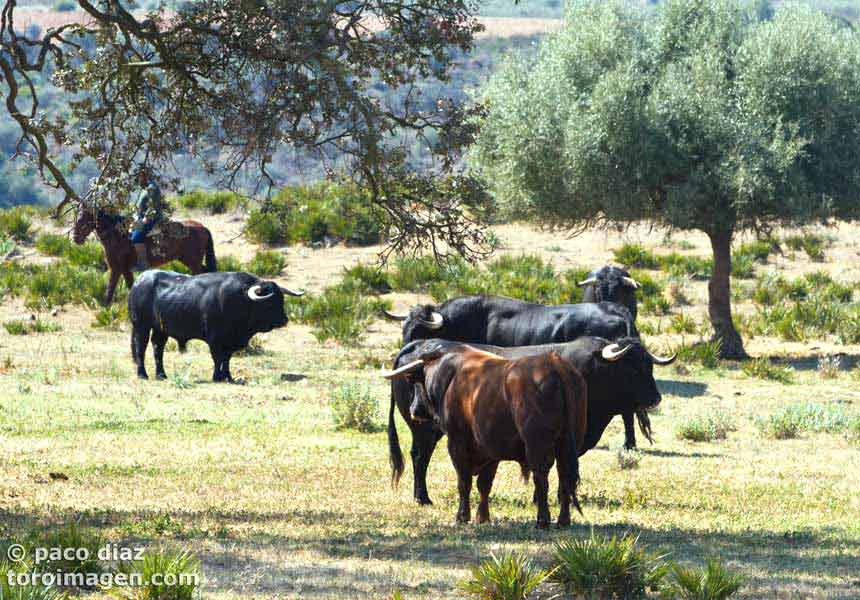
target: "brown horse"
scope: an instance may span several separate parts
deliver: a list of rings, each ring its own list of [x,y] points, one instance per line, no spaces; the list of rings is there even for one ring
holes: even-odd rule
[[[110,278],[107,291],[106,304],[111,304],[120,274],[124,277],[126,284],[130,289],[134,281],[132,271],[138,259],[123,218],[109,214],[99,209],[90,209],[84,208],[80,212],[74,226],[73,239],[76,244],[83,244],[87,236],[94,230],[105,250],[105,255],[110,271]],[[181,221],[188,231],[184,238],[166,240],[161,247],[161,251],[158,255],[152,253],[151,238],[147,238],[147,253],[150,266],[155,267],[177,259],[186,265],[193,274],[217,271],[217,266],[211,232],[198,221]]]

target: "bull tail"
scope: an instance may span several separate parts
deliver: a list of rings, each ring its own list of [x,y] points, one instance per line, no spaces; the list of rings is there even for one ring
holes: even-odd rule
[[[582,516],[583,513],[577,495],[577,488],[580,480],[579,463],[579,451],[584,442],[586,425],[587,395],[587,390],[585,382],[581,375],[559,356],[555,355],[555,360],[561,379],[561,385],[567,419],[566,420],[568,442],[567,446],[568,456],[567,464],[568,468],[567,476],[573,505]]]
[[[645,411],[636,411],[636,415],[640,430],[649,442],[653,445],[654,441],[653,439],[650,418]]]
[[[388,435],[389,451],[390,460],[392,471],[392,486],[396,486],[399,482],[404,470],[404,462],[395,423],[395,393],[394,388],[396,381],[391,382],[392,387],[387,431]]]
[[[205,253],[205,272],[217,272],[217,263],[214,248],[214,244],[211,232],[207,228],[206,232],[207,238]]]

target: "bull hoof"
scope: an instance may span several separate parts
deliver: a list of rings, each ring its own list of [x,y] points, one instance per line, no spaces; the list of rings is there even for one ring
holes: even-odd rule
[[[556,525],[557,530],[558,529],[566,529],[570,527],[571,523],[570,519],[562,520],[560,518]]]
[[[415,498],[415,502],[420,505],[425,506],[433,505],[433,503],[429,497],[425,496],[423,497],[417,497]]]
[[[456,517],[456,522],[460,524],[463,524],[468,523],[471,519],[470,520],[470,515],[466,515],[458,513]]]
[[[539,530],[545,530],[549,528],[549,522],[547,521],[540,521],[536,522],[535,528]]]
[[[168,378],[167,377],[166,373],[162,372],[156,374],[156,379],[159,380],[165,380]]]
[[[142,380],[148,380],[148,376],[146,372],[138,372],[137,375],[138,378]]]

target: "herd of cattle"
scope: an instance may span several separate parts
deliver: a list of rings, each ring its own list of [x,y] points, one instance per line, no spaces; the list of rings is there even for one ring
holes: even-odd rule
[[[447,434],[449,453],[457,473],[459,497],[458,521],[469,522],[472,479],[476,474],[480,498],[477,521],[489,520],[489,496],[499,461],[518,461],[525,479],[533,476],[538,528],[549,526],[548,473],[555,462],[559,477],[560,527],[570,524],[569,503],[580,509],[575,493],[579,477],[578,457],[595,446],[614,415],[623,416],[626,448],[635,447],[634,414],[645,437],[652,439],[647,411],[657,407],[662,399],[653,376],[653,364],[666,365],[675,359],[654,356],[641,344],[635,324],[637,283],[623,268],[608,266],[594,271],[578,285],[585,287],[584,303],[547,306],[502,297],[470,296],[451,299],[440,305],[416,305],[407,315],[385,314],[403,323],[403,344],[390,371],[382,374],[391,381],[391,401],[388,419],[388,440],[394,482],[402,476],[404,464],[394,421],[395,405],[412,431],[412,458],[415,501],[430,505],[426,482],[428,464],[439,438]],[[214,363],[213,381],[233,381],[228,367],[232,354],[247,346],[253,335],[287,325],[283,295],[303,295],[246,273],[209,273],[192,276],[154,270],[145,272],[134,284],[127,301],[132,325],[131,347],[139,378],[146,378],[145,353],[151,335],[158,378],[164,378],[163,353],[167,338],[174,338],[182,350],[189,339],[206,341]]]

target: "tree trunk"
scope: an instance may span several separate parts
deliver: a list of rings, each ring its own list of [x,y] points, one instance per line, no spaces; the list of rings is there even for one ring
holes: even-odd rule
[[[708,287],[709,295],[709,315],[714,331],[714,339],[721,340],[721,358],[738,359],[748,358],[743,346],[742,340],[733,323],[731,311],[731,294],[730,290],[731,262],[731,251],[732,231],[721,231],[708,233],[711,242],[713,253],[713,269]]]

